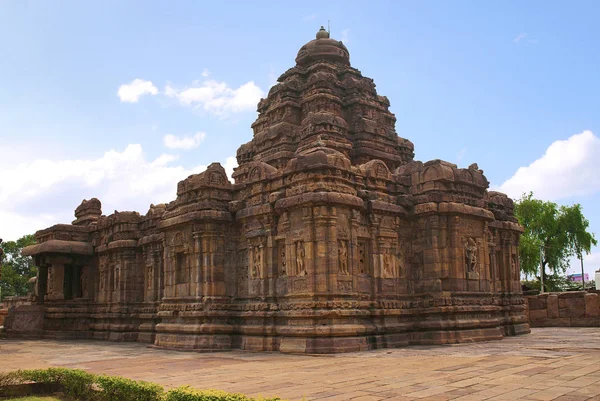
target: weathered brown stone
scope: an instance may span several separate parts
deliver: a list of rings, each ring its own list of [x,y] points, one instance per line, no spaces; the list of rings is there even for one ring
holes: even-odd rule
[[[531,298],[529,301],[529,307],[530,311],[545,309],[547,308],[547,295],[541,295],[536,298]]]
[[[564,301],[564,308],[559,308],[559,317],[580,317],[585,315],[585,307],[586,305],[584,297],[581,293],[577,298],[572,296],[566,297],[559,297],[559,307],[562,301]],[[573,295],[572,293],[568,295]]]
[[[3,326],[7,315],[8,315],[8,309],[0,309],[0,326]]]
[[[574,292],[554,293],[550,293],[526,297],[526,313],[532,327],[596,327],[600,326],[600,307],[597,293],[589,293],[581,291],[572,291]]]
[[[547,298],[547,310],[548,318],[558,318],[559,316],[558,296],[555,294],[549,294]]]
[[[589,293],[584,295],[585,305],[585,316],[596,317],[600,316],[600,307],[598,294],[593,293]]]
[[[536,310],[530,310],[529,313],[529,317],[531,321],[534,321],[540,319],[544,319],[548,318],[548,313],[547,309],[538,309]]]
[[[341,352],[415,344],[440,344],[494,339],[530,331],[519,281],[518,244],[522,230],[513,215],[513,202],[503,194],[487,191],[489,183],[476,163],[464,169],[440,160],[415,162],[413,143],[397,135],[389,100],[377,93],[373,81],[351,66],[347,48],[322,29],[315,39],[299,49],[295,66],[284,73],[258,106],[259,117],[252,125],[253,138],[237,150],[238,167],[234,172],[232,185],[220,164],[211,164],[205,172],[191,176],[177,184],[177,199],[165,205],[152,205],[145,216],[135,212],[117,212],[103,216],[99,199],[86,200],[76,209],[74,225],[58,225],[36,233],[38,244],[24,251],[33,256],[39,269],[35,301],[46,306],[42,335],[150,342],[161,347],[212,350],[239,348],[252,350],[317,353]]]

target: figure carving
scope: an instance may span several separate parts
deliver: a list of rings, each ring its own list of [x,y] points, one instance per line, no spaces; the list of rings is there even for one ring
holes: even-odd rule
[[[285,246],[282,246],[280,251],[281,265],[281,275],[285,276],[287,274],[286,263],[286,257]]]
[[[100,282],[99,284],[100,290],[104,290],[105,288],[106,274],[104,270],[101,270],[100,273]]]
[[[153,275],[153,269],[152,265],[148,265],[146,274],[147,276],[147,289],[152,289]]]
[[[465,244],[465,256],[467,271],[472,272],[476,271],[477,264],[478,260],[478,249],[476,241],[472,238],[468,238]]]
[[[48,294],[50,294],[53,292],[54,284],[53,275],[53,271],[52,267],[49,267],[48,270],[47,284]]]
[[[262,248],[256,245],[253,249],[253,261],[251,273],[251,277],[254,278],[262,278],[262,259],[261,255],[262,251]]]
[[[388,250],[390,249],[386,250],[383,256],[383,269],[384,277],[389,278],[393,278],[395,277],[394,270],[394,257],[390,250]]]
[[[338,281],[337,283],[337,287],[338,291],[347,292],[353,291],[352,290],[352,281]]]
[[[213,172],[210,176],[210,184],[213,185],[223,185],[225,181],[224,176],[223,178],[220,174],[214,173]]]
[[[305,266],[305,258],[306,254],[305,253],[304,242],[299,240],[296,244],[296,275],[301,276],[303,276],[307,274]]]
[[[515,280],[519,278],[519,271],[517,259],[517,255],[516,254],[512,254],[511,257],[511,265],[512,271],[515,276]]]
[[[363,242],[359,243],[359,273],[364,274],[368,273],[367,272],[367,266],[366,268],[367,260],[367,244],[366,242]]]
[[[339,241],[338,242],[338,256],[339,272],[340,274],[349,275],[348,266],[348,254],[346,242],[347,241],[341,240]]]

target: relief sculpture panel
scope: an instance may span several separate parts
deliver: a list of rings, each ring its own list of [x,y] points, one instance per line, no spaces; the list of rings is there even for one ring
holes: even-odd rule
[[[173,201],[151,206],[146,214],[124,211],[103,215],[100,199],[84,200],[76,209],[73,224],[59,224],[36,233],[36,244],[23,250],[43,266],[49,266],[46,286],[49,296],[41,301],[69,309],[69,315],[45,314],[43,326],[80,337],[147,342],[160,347],[214,351],[241,348],[249,350],[318,353],[347,352],[389,346],[497,339],[507,335],[528,333],[529,327],[519,283],[518,245],[522,229],[514,215],[514,202],[504,194],[488,190],[489,182],[476,164],[464,169],[443,160],[415,161],[414,143],[398,135],[389,99],[378,92],[374,81],[352,66],[347,47],[323,28],[298,51],[294,64],[259,103],[257,120],[252,124],[252,138],[237,149],[237,166],[230,176],[217,162],[173,185]],[[45,270],[40,269],[39,286],[43,291]]]

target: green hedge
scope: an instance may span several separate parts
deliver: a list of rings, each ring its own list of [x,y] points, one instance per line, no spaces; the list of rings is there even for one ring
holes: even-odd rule
[[[0,374],[0,387],[30,382],[38,383],[61,388],[64,394],[79,401],[280,401],[280,398],[262,398],[258,399],[250,398],[242,394],[213,390],[199,390],[188,387],[182,387],[165,392],[161,386],[153,383],[132,380],[114,376],[98,375],[91,374],[81,370],[58,368],[35,370],[23,370],[6,374]]]
[[[78,399],[85,400],[91,400],[95,394],[93,388],[95,376],[84,371],[59,368],[49,368],[44,370],[26,370],[17,372],[17,375],[25,381],[61,386],[65,395]]]
[[[236,393],[229,393],[217,390],[198,390],[186,386],[171,390],[166,394],[165,401],[256,401],[260,400],[263,401],[275,401],[282,400],[279,398],[262,398],[258,399],[250,398],[242,394]]]

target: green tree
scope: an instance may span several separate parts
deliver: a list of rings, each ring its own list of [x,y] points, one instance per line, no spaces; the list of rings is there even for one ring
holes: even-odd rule
[[[573,256],[581,257],[591,251],[591,247],[597,244],[593,233],[588,232],[589,222],[583,215],[581,205],[577,204],[570,206],[559,206],[554,203],[533,198],[533,193],[528,193],[515,203],[515,214],[520,224],[524,226],[525,231],[521,237],[519,250],[522,270],[526,275],[536,276],[539,271],[540,259],[543,266],[544,281],[546,281],[546,268],[549,268],[553,275],[563,275],[569,265],[569,259]]]
[[[15,295],[20,296],[26,295],[28,291],[28,280],[36,275],[36,271],[31,257],[22,256],[21,252],[24,247],[35,244],[35,239],[33,235],[27,235],[20,238],[16,241],[9,241],[0,243],[3,255],[1,256],[0,265],[2,270],[0,280],[0,294],[2,297]]]
[[[583,215],[581,205],[576,204],[563,210],[563,222],[569,239],[569,243],[575,256],[581,261],[581,268],[582,280],[584,280],[585,275],[583,265],[583,252],[589,254],[592,246],[597,245],[597,241],[594,236],[594,234],[587,231],[589,227],[589,222]]]

